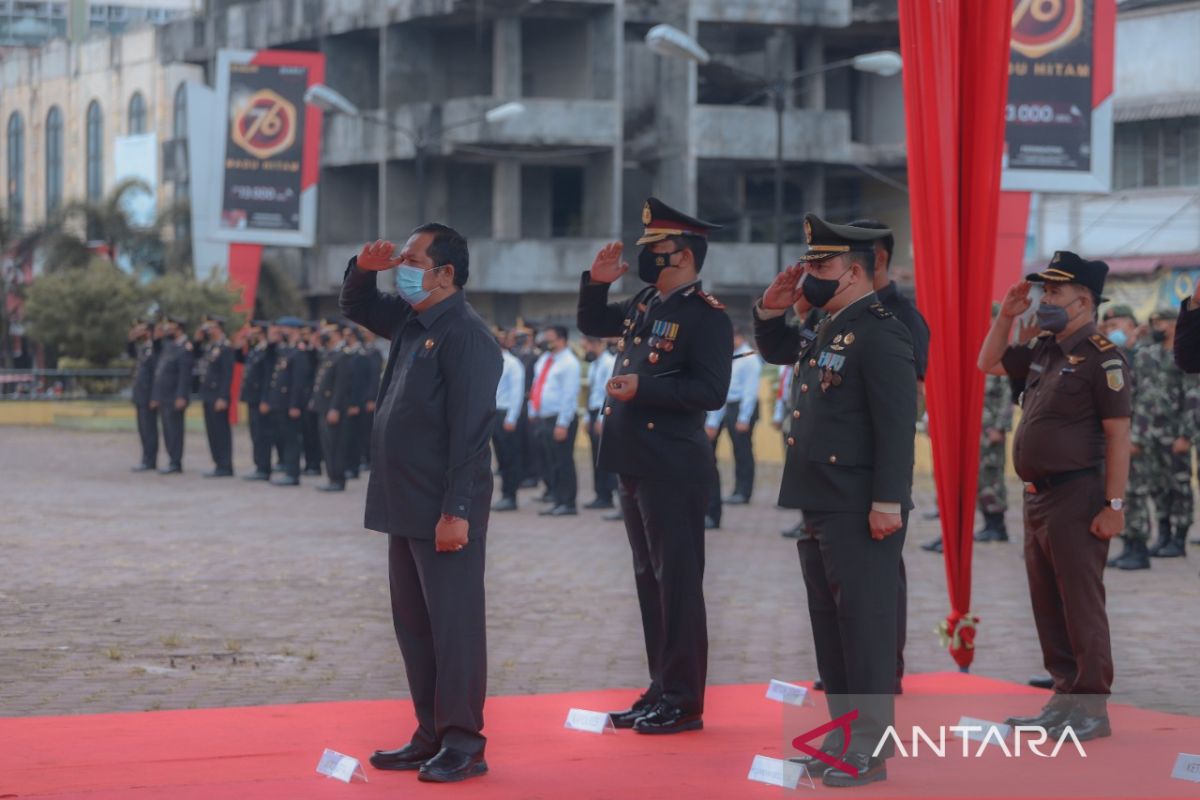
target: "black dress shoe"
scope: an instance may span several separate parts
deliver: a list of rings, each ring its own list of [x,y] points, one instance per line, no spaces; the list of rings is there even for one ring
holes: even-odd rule
[[[271,484],[277,486],[299,486],[300,482],[299,478],[286,476],[285,477],[277,478],[271,480]]]
[[[848,753],[840,759],[848,765],[855,768],[858,774],[851,774],[839,768],[831,768],[825,771],[822,777],[822,781],[825,786],[833,788],[859,787],[887,779],[886,763],[883,759],[875,758],[865,753]]]
[[[535,488],[539,485],[540,481],[535,478],[526,478],[519,483],[519,489],[528,489]]]
[[[613,513],[603,515],[602,519],[605,521],[623,521],[623,512],[619,510]]]
[[[574,506],[560,505],[539,512],[539,516],[553,517],[574,516],[578,513]]]
[[[163,475],[178,474],[182,473],[182,467],[179,465],[169,465],[169,466],[159,469],[157,474]]]
[[[659,702],[657,693],[648,689],[628,710],[610,713],[609,717],[616,729],[632,729],[636,721],[647,714],[655,708]]]
[[[603,510],[615,508],[611,499],[608,500],[597,498],[583,506],[586,510]]]
[[[1064,722],[1046,728],[1047,737],[1056,741],[1061,738],[1067,728],[1070,727],[1077,739],[1082,742],[1111,736],[1111,727],[1107,716],[1093,716],[1078,712],[1066,716]]]
[[[688,713],[676,707],[663,702],[634,722],[633,729],[636,733],[652,735],[674,734],[703,729],[703,723],[701,715]]]
[[[1005,724],[1015,727],[1036,727],[1043,728],[1048,730],[1066,720],[1069,716],[1069,712],[1066,708],[1046,706],[1038,715],[1025,717],[1010,717],[1005,720]]]
[[[784,538],[797,539],[802,537],[804,532],[804,526],[802,522],[791,528],[781,531],[781,536]]]
[[[418,777],[420,781],[444,783],[457,782],[484,775],[489,769],[481,754],[472,755],[444,746],[439,753],[420,767]]]
[[[729,497],[724,499],[722,503],[729,505],[745,505],[749,503],[749,498],[739,494],[734,494]]]
[[[141,473],[157,469],[152,465],[141,464],[131,468],[131,472],[137,473]]]
[[[413,771],[417,770],[437,754],[429,751],[423,750],[412,744],[410,744],[400,749],[388,751],[376,751],[369,759],[370,764],[377,769],[381,770],[404,771]]]
[[[319,467],[308,467],[303,470],[302,474],[308,476],[319,476],[323,473]]]
[[[943,545],[942,538],[938,536],[938,538],[920,545],[921,549],[928,552],[939,553],[943,553]]]
[[[788,762],[799,764],[805,767],[809,777],[815,780],[832,768],[829,764],[811,755],[805,754],[788,758]],[[819,748],[822,752],[835,758],[840,758],[840,753],[823,748]]]
[[[204,478],[214,478],[233,477],[233,470],[215,469],[202,474]]]
[[[555,502],[554,496],[550,492],[546,492],[537,498],[537,502],[544,503],[551,503]]]
[[[705,530],[716,530],[720,528],[720,523],[711,516],[706,515],[704,521],[704,526]]]
[[[359,479],[360,475],[358,471],[349,471],[346,475],[347,478],[352,479]]]
[[[823,680],[818,678],[813,682],[813,687],[814,691],[824,691],[825,688]]]
[[[516,511],[518,507],[515,498],[503,498],[492,506],[492,510],[498,512]]]
[[[260,472],[256,471],[242,476],[242,479],[246,481],[266,481],[270,480],[270,474],[265,472]]]
[[[1053,689],[1054,685],[1053,678],[1047,675],[1039,675],[1028,678],[1027,684],[1033,687],[1043,689]]]
[[[331,482],[314,488],[318,491],[327,492],[341,492],[345,491],[345,483],[333,483]]]

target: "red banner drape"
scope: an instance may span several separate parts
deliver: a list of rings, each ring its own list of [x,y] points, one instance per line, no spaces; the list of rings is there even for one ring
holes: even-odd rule
[[[951,611],[941,628],[945,645],[963,670],[972,662],[976,619],[971,610],[971,562],[984,376],[975,367],[978,350],[989,323],[1004,131],[1012,5],[1005,0],[899,0],[900,26],[907,133],[908,168],[918,303],[932,330],[926,391]]]

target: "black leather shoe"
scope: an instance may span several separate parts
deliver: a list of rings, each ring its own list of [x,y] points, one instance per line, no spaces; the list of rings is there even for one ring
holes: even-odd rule
[[[729,505],[745,505],[749,503],[749,498],[739,494],[734,494],[729,497],[724,499],[722,503]]]
[[[943,543],[941,537],[938,538],[920,545],[921,549],[928,552],[939,553],[943,553]]]
[[[359,479],[360,475],[358,471],[351,471],[347,472],[346,477],[350,479]]]
[[[848,753],[840,759],[857,770],[857,774],[851,774],[839,768],[831,768],[825,771],[822,777],[822,781],[825,786],[833,788],[859,787],[887,779],[886,762],[882,759],[872,757],[864,753]]]
[[[341,492],[345,491],[345,487],[344,483],[328,483],[314,488],[318,491],[325,492]]]
[[[537,498],[537,502],[544,503],[553,503],[555,500],[554,496],[548,492],[546,492]]]
[[[270,480],[270,474],[265,472],[260,472],[256,471],[242,476],[242,479],[246,481],[266,481]]]
[[[179,465],[171,465],[166,467],[165,467],[158,470],[158,474],[163,475],[178,474],[182,473],[182,467]]]
[[[518,507],[515,498],[503,498],[491,507],[494,512],[501,512],[516,511]]]
[[[818,678],[813,682],[813,687],[814,691],[824,691],[825,687],[822,679]]]
[[[796,539],[801,538],[804,532],[804,526],[802,522],[796,524],[794,527],[781,531],[781,535],[783,538]]]
[[[623,521],[623,512],[619,510],[613,513],[603,515],[602,519],[605,521]]]
[[[1046,728],[1047,737],[1057,741],[1063,734],[1067,727],[1071,728],[1076,738],[1081,742],[1111,736],[1111,727],[1107,716],[1092,716],[1081,713],[1070,714],[1062,723]]]
[[[137,473],[141,473],[157,469],[152,465],[141,464],[131,468],[131,472]]]
[[[805,754],[788,758],[788,762],[799,764],[805,767],[809,777],[815,780],[821,777],[824,773],[832,768],[829,764],[813,756]],[[840,757],[838,753],[823,749],[821,751],[836,758]]]
[[[1033,687],[1043,689],[1053,689],[1054,685],[1054,681],[1053,678],[1047,675],[1038,675],[1028,678],[1027,684]]]
[[[699,730],[703,729],[703,723],[701,715],[688,713],[674,706],[663,703],[659,703],[655,708],[635,721],[633,727],[634,732],[641,734],[654,735],[673,734]]]
[[[704,521],[704,526],[705,530],[716,530],[720,528],[719,522],[712,517],[706,515]]]
[[[320,476],[322,473],[320,467],[311,467],[303,470],[302,474],[308,476]]]
[[[578,513],[574,506],[559,505],[539,512],[539,516],[553,517],[574,516]]]
[[[299,478],[285,476],[280,478],[272,479],[271,484],[275,486],[299,486],[300,482]]]
[[[1057,708],[1046,706],[1038,715],[1023,717],[1010,717],[1005,720],[1005,724],[1015,727],[1037,727],[1049,729],[1061,723],[1069,717],[1069,710],[1061,707]]]
[[[444,746],[439,753],[419,768],[418,780],[427,782],[450,783],[484,775],[489,768],[481,755],[472,755]]]
[[[231,470],[215,469],[202,474],[204,478],[214,478],[233,477],[233,471]]]
[[[630,708],[624,711],[610,713],[609,717],[616,729],[632,729],[636,721],[654,709],[658,703],[656,694],[652,695],[649,691],[641,696]]]
[[[403,771],[414,771],[419,769],[436,755],[436,753],[420,749],[412,743],[400,749],[388,751],[376,751],[369,759],[370,764],[375,768],[380,770]]]
[[[602,510],[613,509],[614,505],[611,499],[607,500],[597,498],[583,506],[585,510]]]

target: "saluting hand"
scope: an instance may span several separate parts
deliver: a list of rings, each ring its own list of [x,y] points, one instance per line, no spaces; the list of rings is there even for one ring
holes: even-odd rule
[[[440,553],[461,551],[469,542],[469,525],[468,520],[448,515],[442,514],[435,529],[435,550]]]
[[[799,285],[804,272],[803,266],[799,264],[793,264],[777,275],[773,282],[765,291],[762,298],[762,307],[769,310],[783,311],[791,307],[801,299],[802,295]]]
[[[627,402],[633,399],[638,391],[638,374],[629,374],[616,377],[609,380],[606,386],[607,394],[616,400],[623,402]]]
[[[611,284],[623,276],[629,269],[628,263],[622,261],[623,246],[622,242],[612,242],[602,248],[596,256],[590,271],[590,278],[593,283]]]
[[[999,315],[1009,319],[1013,319],[1019,316],[1029,309],[1031,302],[1029,295],[1032,284],[1027,281],[1022,281],[1010,287],[1001,303]]]
[[[901,515],[881,512],[872,510],[869,514],[869,524],[871,536],[874,540],[880,541],[899,530],[903,524]]]
[[[379,240],[364,245],[357,258],[357,267],[365,271],[381,271],[390,269],[400,264],[402,259],[393,257],[395,250],[395,245],[385,240]]]

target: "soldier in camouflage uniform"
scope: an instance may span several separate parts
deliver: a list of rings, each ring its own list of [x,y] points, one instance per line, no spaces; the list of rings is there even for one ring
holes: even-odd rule
[[[1006,446],[1006,433],[1011,430],[1013,414],[1011,393],[1007,376],[988,375],[986,379],[982,422],[977,503],[984,520],[984,527],[974,535],[977,542],[1009,541],[1004,516],[1007,509],[1007,497],[1005,481]]]
[[[1184,555],[1185,538],[1193,516],[1193,500],[1191,484],[1191,444],[1196,438],[1193,416],[1189,411],[1189,399],[1197,396],[1196,379],[1185,374],[1174,365],[1172,350],[1176,315],[1172,308],[1154,311],[1150,316],[1151,340],[1136,350],[1134,361],[1135,387],[1131,436],[1133,447],[1129,488],[1129,504],[1126,531],[1127,552],[1113,562],[1117,568],[1129,570],[1150,568],[1149,556],[1175,557]],[[1152,520],[1148,504],[1152,498],[1159,515],[1159,537],[1153,549],[1147,548]]]
[[[1114,344],[1120,347],[1131,366],[1134,361],[1134,351],[1139,341],[1139,329],[1136,317],[1131,307],[1124,304],[1115,304],[1110,306],[1104,311],[1102,321],[1100,325],[1101,332]]]

